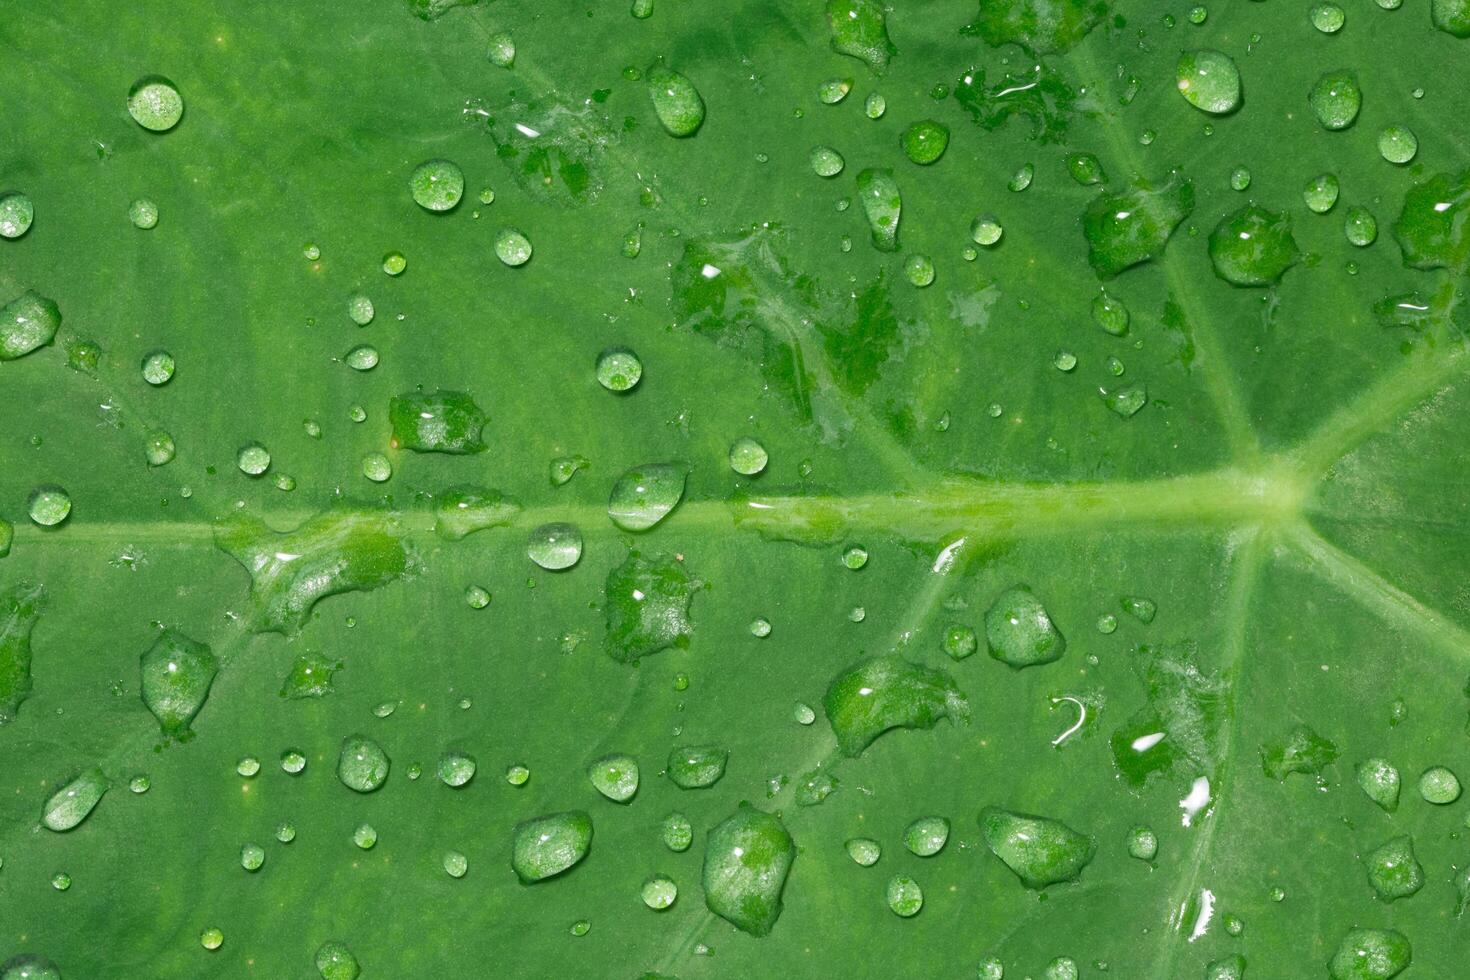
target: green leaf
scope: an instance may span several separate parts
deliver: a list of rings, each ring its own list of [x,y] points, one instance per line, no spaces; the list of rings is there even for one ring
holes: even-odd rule
[[[0,188],[15,235],[0,242],[0,977],[414,977],[709,977],[1457,977],[1464,973],[1470,637],[1469,181],[1461,119],[1470,95],[1466,3],[1163,5],[1133,0],[742,0],[725,7],[660,0],[574,6],[430,0],[225,5],[75,2],[8,9]]]

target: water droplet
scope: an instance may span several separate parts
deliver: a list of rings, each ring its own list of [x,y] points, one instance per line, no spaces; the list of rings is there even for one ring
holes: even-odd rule
[[[409,180],[409,187],[413,200],[423,209],[433,212],[445,212],[453,209],[460,201],[463,195],[465,184],[463,172],[454,162],[442,159],[432,159],[419,164],[412,173]]]
[[[1127,846],[1128,852],[1132,857],[1147,862],[1152,862],[1158,854],[1158,841],[1156,833],[1149,827],[1141,825],[1133,828],[1127,833]]]
[[[736,812],[709,831],[702,870],[702,884],[708,909],[748,934],[762,937],[770,932],[782,910],[781,894],[795,854],[794,842],[779,818],[742,803]]]
[[[1083,186],[1090,186],[1098,184],[1106,180],[1106,174],[1098,158],[1093,153],[1075,153],[1067,155],[1066,164],[1069,173],[1076,182]]]
[[[169,352],[162,350],[157,350],[145,356],[141,364],[141,372],[144,379],[148,384],[155,386],[161,386],[170,381],[175,372],[175,360]]]
[[[237,774],[246,778],[251,778],[258,774],[260,767],[260,763],[258,759],[253,756],[244,756],[237,762],[236,769]]]
[[[1455,774],[1448,768],[1441,766],[1435,766],[1426,770],[1419,779],[1419,792],[1423,799],[1432,804],[1447,805],[1456,801],[1461,796],[1461,784]]]
[[[471,609],[485,609],[491,601],[491,594],[481,586],[471,585],[465,589],[465,602]]]
[[[693,628],[689,616],[690,601],[698,587],[678,558],[661,555],[644,556],[632,551],[623,562],[609,573],[606,584],[604,605],[607,629],[604,641],[605,651],[616,661],[630,663],[673,646],[686,646]]]
[[[481,434],[488,417],[467,392],[442,389],[428,392],[405,392],[390,398],[389,415],[393,446],[421,453],[436,452],[459,455],[483,452],[487,447]]]
[[[487,49],[487,58],[491,63],[500,68],[509,69],[513,67],[516,55],[516,48],[512,33],[502,31],[492,35],[489,39]]]
[[[912,663],[897,655],[887,655],[862,661],[837,676],[828,687],[823,703],[840,748],[848,756],[858,756],[876,737],[893,728],[931,728],[943,717],[965,718],[968,704],[950,675],[944,671]]]
[[[159,218],[159,209],[154,201],[144,198],[139,198],[131,202],[127,211],[130,222],[139,230],[149,230],[157,226]]]
[[[1033,164],[1027,162],[1019,168],[1008,182],[1008,189],[1014,192],[1022,192],[1029,188],[1034,178],[1035,169]]]
[[[651,16],[654,10],[654,0],[633,0],[631,11],[632,16],[638,19],[646,19]]]
[[[371,850],[377,843],[378,835],[375,829],[369,824],[364,823],[355,828],[352,837],[353,843],[362,850]]]
[[[390,276],[398,276],[405,271],[407,263],[406,257],[400,252],[392,251],[385,255],[382,264],[383,271]]]
[[[465,752],[447,752],[439,761],[437,767],[438,776],[445,785],[456,788],[462,787],[469,783],[475,774],[477,766],[475,758]]]
[[[972,655],[978,648],[978,637],[976,631],[968,626],[957,624],[947,627],[942,636],[941,645],[945,653],[955,660],[962,660]]]
[[[663,910],[668,908],[675,902],[678,892],[677,886],[673,880],[662,874],[654,874],[646,878],[642,885],[640,894],[643,902],[649,908],[655,910]]]
[[[594,762],[588,767],[587,775],[594,788],[605,797],[615,802],[624,803],[631,801],[639,786],[639,768],[635,758],[624,754],[610,754]]]
[[[1416,894],[1425,884],[1424,872],[1414,853],[1412,839],[1406,834],[1391,839],[1363,858],[1370,884],[1380,899],[1389,902]]]
[[[1319,175],[1309,180],[1303,188],[1303,199],[1307,207],[1315,213],[1322,214],[1331,210],[1338,200],[1340,189],[1340,185],[1337,177],[1331,173]]]
[[[898,250],[898,232],[902,209],[901,193],[889,169],[868,168],[859,173],[856,180],[858,197],[868,223],[873,247],[881,252],[893,252]]]
[[[57,303],[31,290],[27,290],[0,308],[0,361],[14,360],[52,343],[63,319]]]
[[[58,872],[51,877],[51,883],[54,889],[58,891],[66,891],[71,887],[72,881],[71,876],[65,872]]]
[[[344,737],[340,751],[337,770],[338,779],[347,787],[359,793],[370,793],[381,787],[387,779],[390,769],[390,760],[383,748],[375,741],[359,734]]]
[[[1361,109],[1362,95],[1356,77],[1351,71],[1343,69],[1323,73],[1314,85],[1308,96],[1309,106],[1320,124],[1328,130],[1342,130],[1352,125]]]
[[[1238,166],[1232,169],[1229,180],[1231,189],[1241,193],[1250,187],[1252,177],[1249,170],[1243,166]]]
[[[532,257],[532,245],[527,236],[517,229],[506,227],[497,232],[494,244],[494,249],[497,256],[506,266],[517,267],[525,265]]]
[[[147,792],[151,787],[151,781],[147,775],[139,774],[130,778],[128,786],[130,791],[137,795],[141,795]]]
[[[519,787],[525,785],[529,780],[531,773],[529,767],[517,764],[512,765],[507,768],[505,777],[508,784]]]
[[[824,146],[817,146],[811,151],[809,159],[813,172],[820,177],[827,178],[834,177],[841,173],[845,165],[842,156],[834,149]]]
[[[650,97],[656,114],[665,131],[672,136],[680,138],[693,136],[701,126],[705,118],[705,105],[697,89],[687,77],[666,67],[654,66],[647,73]]]
[[[576,472],[590,465],[590,460],[586,457],[579,454],[557,457],[551,461],[549,468],[549,479],[553,486],[563,486],[572,479]]]
[[[987,846],[1031,889],[1041,889],[1052,884],[1076,879],[1095,853],[1095,842],[1091,837],[1078,833],[1058,820],[990,807],[981,812],[980,824]]]
[[[314,964],[323,980],[357,980],[360,974],[360,966],[355,956],[345,944],[339,941],[330,940],[323,943],[315,953]]]
[[[528,885],[563,873],[578,864],[588,853],[593,835],[593,825],[590,817],[585,811],[565,811],[523,821],[515,826],[512,865],[521,882]]]
[[[818,87],[818,97],[823,104],[834,105],[843,101],[850,92],[852,87],[852,78],[829,78],[820,83]]]
[[[889,908],[897,915],[904,918],[913,917],[923,908],[923,891],[914,879],[905,875],[895,875],[889,881],[886,887],[886,898]]]
[[[943,849],[947,842],[950,830],[950,823],[947,818],[935,816],[916,819],[906,827],[903,837],[905,846],[914,854],[921,857],[928,857],[936,855]]]
[[[985,614],[985,632],[991,656],[1017,669],[1052,662],[1060,658],[1066,650],[1066,642],[1039,599],[1025,586],[1018,585],[1007,590],[995,600]]]
[[[1118,626],[1118,621],[1117,617],[1110,613],[1102,615],[1098,619],[1096,625],[1098,632],[1105,635],[1109,635],[1115,632]]]
[[[1401,782],[1398,770],[1385,759],[1371,758],[1357,765],[1356,774],[1358,784],[1367,797],[1387,812],[1395,812],[1398,806]]]
[[[866,838],[853,838],[846,841],[845,846],[848,855],[854,862],[863,867],[869,867],[876,863],[881,857],[881,846],[878,841]]]
[[[595,371],[598,382],[607,390],[620,393],[630,391],[639,384],[642,374],[642,363],[635,352],[626,348],[612,348],[603,351],[597,358]]]
[[[1217,275],[1222,279],[1236,286],[1264,286],[1273,284],[1302,257],[1292,233],[1290,217],[1284,213],[1272,212],[1251,204],[1223,219],[1209,236],[1209,253]]]
[[[1103,276],[1113,276],[1132,266],[1148,261],[1160,255],[1172,234],[1194,209],[1195,197],[1192,182],[1175,172],[1167,181],[1157,186],[1140,182],[1124,192],[1102,194],[1089,204],[1083,217],[1083,230],[1089,249],[1089,262]]]
[[[100,768],[95,767],[77,775],[51,795],[45,803],[42,812],[42,823],[48,829],[58,833],[72,830],[86,819],[110,787],[110,783]]]
[[[200,937],[200,942],[202,947],[208,950],[218,950],[223,943],[224,939],[224,933],[219,929],[214,927],[210,927],[202,931]]]
[[[463,878],[466,874],[468,869],[468,859],[463,853],[451,850],[445,852],[442,859],[442,865],[445,872],[451,877],[457,879]]]
[[[241,472],[249,476],[259,476],[266,472],[271,463],[271,457],[269,451],[262,445],[256,442],[251,442],[240,448],[237,454],[237,466]]]
[[[1106,332],[1115,336],[1123,336],[1127,334],[1130,320],[1130,314],[1126,306],[1121,300],[1102,290],[1093,300],[1091,311],[1094,322]]]
[[[1318,3],[1310,10],[1310,19],[1313,26],[1319,31],[1325,34],[1334,34],[1341,30],[1345,23],[1345,14],[1342,8],[1334,3]]]
[[[1390,929],[1355,928],[1347,933],[1329,963],[1329,969],[1333,980],[1388,980],[1401,972],[1409,965],[1412,955],[1410,943],[1403,934]]]
[[[1239,71],[1233,59],[1221,52],[1208,49],[1183,52],[1178,62],[1176,74],[1178,90],[1191,105],[1209,114],[1227,114],[1236,110],[1241,102],[1241,81]]]
[[[799,724],[805,726],[813,724],[816,718],[816,714],[813,708],[809,705],[803,702],[797,702],[793,709],[793,718]]]
[[[743,437],[732,443],[728,453],[729,463],[733,471],[744,476],[753,476],[763,472],[768,462],[768,454],[762,445],[753,438]]]
[[[240,859],[241,867],[250,872],[258,871],[263,865],[265,860],[265,852],[259,845],[252,843],[247,843],[241,846]]]
[[[1405,126],[1395,125],[1385,128],[1380,134],[1378,140],[1378,149],[1384,160],[1397,165],[1405,165],[1414,159],[1418,149],[1418,140],[1414,133]]]
[[[165,132],[177,125],[184,112],[184,102],[176,86],[168,79],[160,75],[147,75],[134,82],[127,97],[127,108],[130,115],[141,127],[156,132]]]
[[[28,515],[35,524],[44,527],[54,527],[65,521],[71,512],[72,502],[66,491],[58,486],[49,485],[38,487],[31,492],[28,499]]]
[[[666,766],[668,777],[682,789],[697,789],[711,787],[723,777],[729,754],[727,750],[713,745],[676,746],[669,755]]]
[[[1375,217],[1366,207],[1356,206],[1348,209],[1344,217],[1344,229],[1346,237],[1351,244],[1358,247],[1365,247],[1372,244],[1376,238],[1377,232],[1377,225]]]
[[[7,239],[18,239],[28,231],[34,220],[34,205],[30,198],[24,193],[12,191],[0,193],[0,237]]]
[[[379,364],[379,353],[376,348],[371,345],[357,345],[348,351],[344,357],[345,363],[352,369],[363,372],[371,370]]]
[[[827,0],[826,15],[831,34],[831,47],[837,53],[861,60],[876,73],[882,74],[896,50],[887,33],[885,9],[879,0]]]
[[[1470,4],[1463,0],[1431,0],[1431,19],[1436,28],[1458,38],[1470,38]],[[1386,0],[1380,0],[1381,5]],[[1397,6],[1400,0],[1393,5]]]
[[[689,467],[682,463],[655,463],[636,467],[623,474],[613,485],[608,504],[608,515],[612,522],[621,529],[632,532],[642,532],[654,528],[669,515],[683,498]]]
[[[166,630],[140,659],[141,698],[144,704],[157,720],[163,733],[175,737],[185,737],[191,722],[205,702],[218,669],[218,662],[208,646],[173,630]]]
[[[1295,773],[1314,775],[1337,758],[1338,752],[1335,744],[1319,735],[1306,724],[1298,724],[1291,729],[1284,738],[1272,740],[1262,744],[1260,754],[1263,770],[1268,777],[1283,782],[1288,775]]]
[[[912,124],[904,130],[900,138],[900,144],[906,156],[913,162],[920,165],[930,165],[938,161],[947,148],[950,133],[947,128],[934,120],[922,120]]]
[[[583,544],[580,529],[569,523],[555,522],[541,525],[530,532],[527,543],[527,555],[539,567],[552,571],[559,571],[571,568],[580,560]]]
[[[370,298],[360,293],[348,297],[347,310],[349,318],[359,326],[367,326],[373,321],[375,314],[375,308]]]
[[[664,844],[670,850],[676,852],[686,851],[692,845],[693,831],[690,821],[683,814],[675,812],[666,817],[662,826],[662,836]]]

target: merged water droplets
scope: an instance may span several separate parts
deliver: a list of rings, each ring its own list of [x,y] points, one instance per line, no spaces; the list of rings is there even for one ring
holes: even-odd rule
[[[708,909],[741,930],[755,936],[764,936],[770,932],[782,910],[781,894],[796,852],[795,844],[779,817],[742,803],[736,812],[709,831],[702,869],[702,884]]]
[[[1066,642],[1040,600],[1025,586],[1018,585],[1006,591],[996,598],[985,614],[986,637],[991,656],[1015,668],[1023,668],[1052,662],[1060,658],[1066,650]]]
[[[434,452],[459,455],[483,452],[487,448],[482,433],[488,417],[468,392],[441,389],[427,392],[419,391],[402,393],[390,399],[388,412],[393,446],[423,453]]]
[[[896,50],[887,33],[885,8],[879,0],[827,0],[826,15],[831,34],[831,48],[838,53],[861,60],[875,73],[882,73],[887,67]]]
[[[980,824],[985,843],[1029,888],[1040,889],[1049,885],[1076,879],[1095,853],[1095,841],[1055,819],[989,807],[980,814]]]
[[[1083,228],[1089,249],[1089,262],[1100,275],[1112,277],[1126,269],[1159,256],[1174,231],[1192,212],[1195,204],[1194,185],[1177,172],[1160,185],[1140,183],[1125,192],[1101,194],[1088,205],[1083,218]]]
[[[1211,233],[1209,239],[1209,254],[1218,276],[1229,283],[1239,286],[1265,286],[1275,284],[1302,256],[1292,233],[1290,217],[1284,213],[1272,212],[1252,204],[1224,218]]]
[[[697,586],[681,560],[667,555],[643,555],[635,551],[609,573],[605,591],[606,630],[604,648],[614,660],[630,663],[673,646],[686,645],[693,626],[690,617],[690,605]]]
[[[931,728],[943,717],[966,718],[968,709],[967,701],[949,673],[913,663],[895,654],[867,659],[839,674],[830,684],[822,702],[842,753],[857,756],[881,734],[895,728]]]
[[[1412,951],[1408,938],[1396,930],[1371,928],[1353,928],[1347,933],[1329,963],[1329,971],[1333,980],[1389,980],[1406,969],[1412,958]]]
[[[897,183],[888,169],[870,168],[862,171],[857,178],[857,189],[858,197],[868,223],[873,247],[882,252],[892,252],[898,250],[898,233],[902,210],[902,199]]]

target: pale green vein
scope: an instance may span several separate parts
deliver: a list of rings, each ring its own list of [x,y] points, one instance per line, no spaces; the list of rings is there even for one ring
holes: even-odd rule
[[[1462,661],[1470,661],[1470,633],[1414,596],[1396,586],[1355,558],[1339,549],[1318,534],[1303,521],[1289,526],[1287,539],[1303,557],[1309,570],[1347,595],[1359,601],[1381,619],[1449,652]]]

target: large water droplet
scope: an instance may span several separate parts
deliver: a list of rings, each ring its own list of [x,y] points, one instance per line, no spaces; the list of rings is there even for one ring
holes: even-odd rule
[[[1076,879],[1093,856],[1095,845],[1093,838],[1079,833],[1058,820],[991,807],[981,812],[980,825],[987,845],[1029,888],[1040,889],[1052,884]]]
[[[892,252],[898,250],[898,233],[902,210],[901,194],[890,169],[870,168],[862,171],[857,178],[857,193],[869,226],[873,247],[882,252]]]
[[[1300,260],[1301,254],[1292,233],[1288,214],[1274,212],[1252,205],[1235,212],[1222,220],[1209,236],[1209,253],[1217,275],[1224,280],[1238,286],[1265,286],[1276,283],[1285,272]]]
[[[575,525],[562,522],[554,522],[541,525],[531,531],[527,540],[527,555],[537,565],[546,570],[555,571],[570,569],[580,560],[583,544],[581,533]]]
[[[69,831],[79,825],[92,811],[110,787],[110,782],[99,767],[94,767],[73,778],[54,793],[43,805],[42,822],[47,829],[57,832]]]
[[[1018,585],[1007,590],[995,600],[985,614],[986,637],[991,656],[1017,669],[1052,662],[1060,658],[1066,650],[1066,642],[1040,600],[1025,586]]]
[[[826,15],[831,34],[831,47],[838,53],[861,60],[875,72],[882,74],[896,50],[887,33],[885,8],[879,0],[829,0],[826,6]]]
[[[205,702],[218,669],[218,662],[208,646],[192,639],[175,630],[166,630],[140,658],[141,697],[145,705],[158,721],[165,736],[182,737],[187,733],[191,722]]]
[[[462,198],[465,182],[463,171],[450,160],[432,159],[419,164],[412,173],[409,180],[409,188],[414,201],[423,209],[433,212],[445,212],[453,209]]]
[[[57,303],[31,290],[27,290],[7,303],[0,311],[0,361],[14,360],[52,343],[63,319]]]
[[[1288,775],[1295,773],[1315,775],[1338,757],[1338,750],[1334,743],[1322,737],[1305,724],[1297,724],[1284,737],[1262,743],[1260,755],[1263,770],[1268,777],[1283,782]]]
[[[17,239],[26,233],[32,224],[34,216],[34,206],[30,198],[24,193],[13,191],[0,193],[0,237],[7,239]]]
[[[590,817],[585,811],[565,811],[523,821],[515,826],[512,859],[512,867],[523,884],[531,884],[564,873],[584,859],[589,850],[593,835],[593,825]]]
[[[632,551],[627,558],[609,573],[606,584],[604,608],[606,621],[604,648],[614,660],[630,663],[673,646],[687,645],[692,628],[689,611],[693,594],[698,588],[681,561],[671,556],[659,555],[644,556]]]
[[[698,789],[711,787],[723,777],[728,759],[728,751],[718,746],[711,745],[677,746],[670,752],[666,767],[669,778],[682,789]]]
[[[392,429],[392,446],[422,453],[435,452],[459,455],[483,452],[487,448],[481,434],[488,417],[467,392],[448,390],[436,390],[429,392],[405,392],[391,398],[389,405],[389,422]]]
[[[688,469],[685,463],[655,463],[636,467],[623,474],[614,485],[608,502],[608,514],[613,523],[623,530],[638,532],[650,530],[666,518],[680,502],[684,493]]]
[[[897,655],[887,655],[863,661],[840,674],[829,685],[823,703],[841,751],[850,756],[857,756],[878,736],[893,728],[931,728],[944,717],[966,718],[968,703],[950,675],[944,671],[912,663]]]
[[[670,135],[681,138],[693,136],[701,126],[705,117],[705,105],[696,87],[685,75],[665,67],[655,66],[649,70],[647,75],[650,95],[657,117],[664,128]]]
[[[519,504],[496,490],[469,486],[461,486],[439,493],[435,514],[435,532],[446,540],[459,540],[476,531],[508,525],[522,509]]]
[[[736,813],[724,820],[709,832],[702,870],[702,882],[708,909],[754,937],[770,933],[782,910],[781,894],[795,854],[794,842],[779,818],[742,803]]]
[[[926,857],[937,855],[946,845],[950,831],[950,823],[947,818],[936,816],[918,818],[907,826],[903,835],[904,844],[915,856]]]
[[[1089,249],[1089,263],[1102,276],[1114,276],[1126,269],[1161,255],[1171,234],[1193,211],[1195,200],[1193,184],[1176,171],[1165,183],[1156,187],[1142,183],[1125,192],[1101,194],[1089,204],[1083,219],[1083,230]]]
[[[331,940],[325,942],[317,949],[314,959],[314,964],[322,980],[357,980],[361,972],[359,962],[346,944],[339,941]]]
[[[1412,950],[1408,939],[1401,933],[1392,929],[1354,928],[1347,933],[1328,965],[1333,980],[1388,980],[1403,971],[1412,960]]]
[[[912,162],[922,165],[929,165],[938,161],[947,148],[950,133],[947,128],[934,120],[922,120],[912,124],[904,130],[900,138],[900,144],[905,154]]]
[[[184,113],[184,102],[176,86],[168,79],[160,75],[147,75],[134,82],[127,97],[127,109],[132,118],[143,128],[156,132],[165,132],[177,125]]]
[[[388,755],[377,742],[365,736],[354,734],[344,738],[340,751],[337,770],[338,779],[347,787],[359,793],[370,793],[380,788],[387,779],[391,764]]]
[[[887,904],[893,913],[903,918],[908,918],[917,914],[922,908],[924,899],[921,887],[913,878],[905,875],[895,875],[888,881],[885,892]]]
[[[1328,130],[1342,130],[1352,125],[1361,109],[1362,95],[1355,75],[1350,71],[1344,69],[1327,72],[1320,76],[1308,95],[1309,106],[1320,124]]]
[[[1367,855],[1363,859],[1369,881],[1379,898],[1387,902],[1411,896],[1419,891],[1425,883],[1424,870],[1415,857],[1412,839],[1405,834],[1391,839]]]
[[[1209,114],[1227,114],[1236,110],[1241,102],[1241,81],[1239,71],[1233,59],[1220,51],[1202,49],[1182,53],[1177,64],[1176,76],[1178,90],[1191,105]]]

